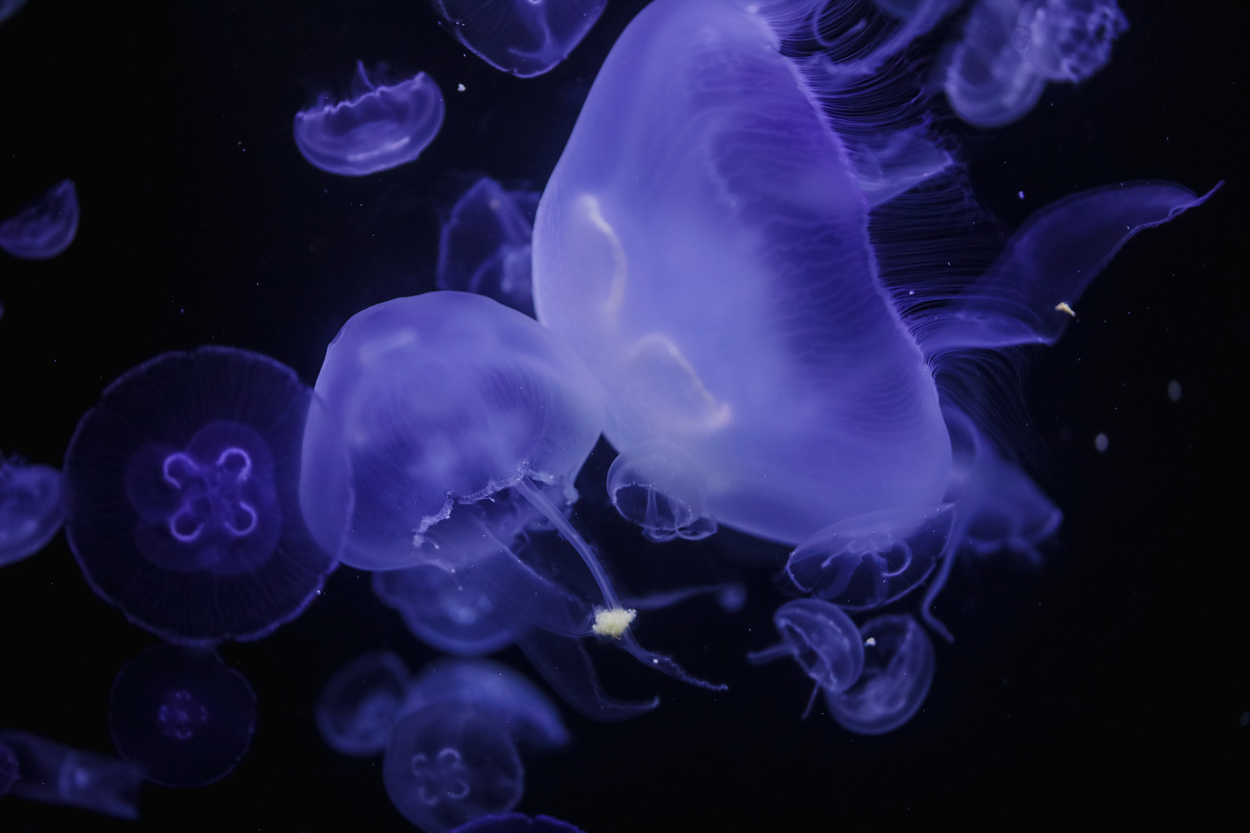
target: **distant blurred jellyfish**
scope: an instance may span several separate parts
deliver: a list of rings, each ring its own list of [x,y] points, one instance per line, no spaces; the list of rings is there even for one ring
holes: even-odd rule
[[[1113,42],[1129,28],[1127,20],[1114,0],[980,0],[967,22],[962,39],[952,48],[944,67],[947,98],[958,115],[970,124],[986,128],[999,127],[1020,119],[1035,106],[1048,81],[1077,83],[1091,76],[1109,61]]]
[[[17,13],[25,4],[27,0],[0,0],[0,24]]]
[[[864,665],[864,650],[859,630],[847,614],[834,604],[817,599],[798,599],[782,605],[774,614],[774,623],[782,638],[780,643],[764,650],[748,654],[748,662],[759,665],[785,657],[792,657],[816,684],[804,715],[808,714],[819,691],[838,693],[848,690],[859,678]]]
[[[470,657],[493,653],[512,643],[512,635],[494,613],[494,607],[478,582],[467,572],[455,573],[435,564],[422,564],[408,569],[374,572],[373,588],[379,599],[399,612],[411,632],[432,647],[455,655]]]
[[[54,186],[11,218],[0,223],[0,248],[17,258],[39,260],[53,258],[65,251],[74,240],[79,221],[79,208],[74,181],[67,179]]]
[[[327,422],[321,423],[316,456],[304,457],[304,426],[309,415],[324,408],[289,368],[265,356],[232,348],[204,347],[190,353],[166,353],[127,372],[104,391],[99,404],[82,417],[66,451],[65,468],[69,506],[67,539],[92,588],[104,599],[119,607],[132,622],[174,642],[206,645],[226,639],[257,639],[293,618],[316,596],[341,546],[352,506],[346,451]],[[302,479],[318,488],[301,488]]]
[[[13,750],[6,744],[0,741],[0,798],[8,793],[13,784],[20,776],[18,759]]]
[[[534,213],[541,194],[528,191],[505,191],[494,179],[482,178],[457,201],[441,233],[436,282],[440,289],[465,291],[485,295],[528,315],[533,316],[531,284],[531,238]]]
[[[382,84],[366,72],[362,62],[358,62],[351,99],[332,104],[329,95],[322,95],[317,104],[296,114],[294,122],[295,141],[302,155],[313,165],[327,172],[347,176],[364,176],[414,161],[436,136],[443,122],[444,106],[442,94],[434,80],[424,73],[395,84]]]
[[[137,804],[138,794],[144,780],[143,771],[138,765],[109,756],[78,750],[27,732],[5,729],[0,731],[0,743],[9,748],[17,762],[18,776],[9,789],[13,796],[47,804],[67,805],[128,820],[136,820],[139,816]]]
[[[580,829],[569,823],[544,815],[531,817],[518,813],[506,813],[484,816],[455,829],[449,833],[584,833]]]
[[[913,717],[926,698],[935,672],[935,658],[932,643],[923,629],[912,617],[905,615],[885,615],[868,621],[859,629],[864,641],[862,674],[854,685],[841,692],[826,690],[826,703],[835,721],[851,732],[864,735],[884,734],[898,728]]]
[[[120,755],[142,766],[148,780],[170,787],[191,787],[209,784],[232,772],[249,749],[256,721],[256,696],[243,675],[228,667],[211,651],[166,644],[153,647],[125,665],[118,674],[110,694],[109,726]]]
[[[537,76],[549,71],[568,56],[599,18],[608,0],[431,0],[436,11],[450,26],[451,31],[463,45],[494,67],[522,78]]]
[[[42,549],[59,530],[65,515],[62,474],[46,465],[22,465],[15,461],[0,457],[0,566],[16,562]]]
[[[336,671],[323,688],[314,708],[314,715],[322,738],[330,747],[343,754],[362,757],[379,754],[384,750],[393,727],[405,713],[410,681],[407,667],[399,657],[388,651],[373,651],[354,658]]]

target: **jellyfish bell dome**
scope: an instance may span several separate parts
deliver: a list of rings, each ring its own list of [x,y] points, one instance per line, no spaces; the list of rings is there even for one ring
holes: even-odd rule
[[[247,679],[227,666],[211,651],[163,643],[147,650],[121,668],[110,694],[109,726],[120,755],[142,766],[147,779],[164,786],[191,787],[211,783],[229,774],[248,751],[256,722],[256,697]]]
[[[504,813],[481,817],[454,829],[451,833],[584,833],[579,828],[567,822],[549,816],[541,815],[531,817],[521,813]]]
[[[568,56],[599,18],[608,0],[431,0],[436,12],[451,25],[447,27],[464,46],[495,68],[523,78],[533,77],[548,72]]]
[[[780,606],[774,615],[774,623],[782,639],[781,643],[766,650],[749,654],[747,659],[753,664],[761,664],[787,656],[792,657],[816,684],[819,690],[838,692],[845,691],[859,679],[864,663],[864,652],[859,630],[847,614],[834,604],[818,599],[798,599]]]
[[[863,638],[863,670],[855,684],[841,691],[826,690],[826,703],[834,720],[847,730],[862,735],[882,734],[895,730],[911,719],[921,707],[931,686],[936,666],[933,644],[923,628],[910,615],[883,615],[868,621],[859,630]]]
[[[43,548],[58,531],[65,516],[62,473],[46,465],[25,465],[0,457],[0,566],[21,560]]]
[[[16,215],[0,223],[0,248],[15,257],[31,260],[52,259],[67,249],[73,241],[78,227],[80,212],[75,183],[66,178],[25,207]]]
[[[304,455],[305,422],[324,407],[290,369],[263,355],[233,348],[205,347],[189,353],[165,353],[127,372],[105,390],[99,403],[82,417],[66,451],[65,468],[69,507],[66,537],[92,589],[138,625],[174,642],[208,645],[226,639],[256,639],[296,617],[318,593],[326,575],[334,568],[351,513],[349,463],[342,443],[334,444],[328,422],[321,422],[317,455]]]
[[[411,681],[407,666],[397,655],[388,651],[372,651],[352,659],[336,671],[326,683],[314,707],[314,714],[322,739],[333,749],[344,754],[361,757],[379,754],[384,750],[394,724],[407,712],[408,690]]]
[[[436,564],[419,564],[411,568],[374,572],[372,581],[375,594],[385,604],[399,612],[408,628],[414,635],[434,648],[456,655],[470,657],[492,653],[510,645],[514,637],[495,613],[493,604],[469,571],[454,572]]]

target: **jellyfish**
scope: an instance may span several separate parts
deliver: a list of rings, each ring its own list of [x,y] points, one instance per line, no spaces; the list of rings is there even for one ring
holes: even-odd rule
[[[482,294],[531,316],[533,312],[531,288],[531,232],[533,218],[540,194],[528,191],[505,191],[495,180],[483,177],[458,200],[441,232],[436,284],[440,289],[466,291]]]
[[[1112,45],[1128,27],[1127,20],[1114,0],[979,0],[965,26],[962,40],[953,45],[943,66],[945,93],[956,113],[966,122],[981,128],[999,127],[1020,119],[1036,105],[1048,81],[1078,83],[1093,75],[1109,61]]]
[[[392,728],[406,712],[410,675],[402,659],[388,651],[373,651],[354,658],[338,669],[326,684],[316,702],[314,714],[322,739],[333,749],[347,755],[365,757],[383,753]]]
[[[20,9],[24,7],[26,0],[0,0],[0,24],[17,13]]]
[[[464,46],[495,68],[522,78],[528,78],[546,73],[566,58],[598,20],[608,0],[431,0],[436,12],[450,25],[450,30]]]
[[[484,816],[454,829],[451,833],[584,833],[579,828],[567,822],[544,815],[532,817],[519,813],[505,813]]]
[[[65,515],[61,473],[48,466],[35,464],[27,465],[0,457],[0,566],[19,561],[41,550],[59,530]]]
[[[325,421],[320,424],[318,455],[305,459],[302,446],[306,419],[324,408],[290,369],[267,357],[235,348],[203,347],[191,353],[165,353],[127,372],[105,390],[99,403],[82,417],[67,449],[64,468],[68,497],[67,539],[84,574],[98,595],[121,609],[132,622],[172,642],[206,645],[229,639],[258,639],[299,615],[318,593],[342,544],[352,506],[346,449]],[[321,484],[317,489],[301,488],[301,478]]]
[[[883,615],[867,621],[860,630],[863,640],[863,669],[857,682],[843,691],[825,690],[826,703],[834,720],[847,730],[862,735],[877,735],[895,730],[913,717],[925,700],[932,682],[935,668],[935,657],[932,643],[922,627],[910,615]]]
[[[796,10],[795,18],[784,22],[794,27],[794,35],[811,38],[825,53],[828,62],[820,71],[846,76],[864,76],[873,74],[909,47],[915,39],[929,32],[945,17],[959,8],[966,0],[852,0],[804,2],[779,1],[771,4],[771,12],[784,16],[786,8]],[[768,4],[755,4],[759,8]]]
[[[347,176],[364,176],[414,161],[436,136],[443,122],[444,106],[442,94],[434,80],[423,72],[409,79],[392,84],[382,83],[376,72],[371,78],[359,61],[350,99],[335,103],[324,93],[315,105],[296,114],[294,121],[295,142],[304,158],[316,167],[327,172]]]
[[[256,695],[244,675],[230,668],[212,651],[162,643],[144,652],[124,666],[118,674],[110,694],[109,725],[117,749],[123,757],[141,766],[148,780],[169,787],[194,787],[212,783],[231,773],[250,747],[256,720]]]
[[[859,630],[847,614],[836,605],[819,599],[797,599],[780,606],[774,615],[774,623],[782,638],[781,642],[767,649],[748,654],[748,661],[757,666],[786,657],[792,657],[816,684],[803,716],[809,713],[819,691],[838,693],[846,691],[858,680],[864,665],[864,651]]]
[[[9,789],[10,795],[42,803],[72,806],[126,820],[138,820],[137,796],[144,780],[144,773],[138,765],[106,755],[75,749],[52,740],[27,732],[0,728],[0,746],[5,746],[16,761],[17,775]]]
[[[5,796],[20,776],[18,759],[15,752],[6,744],[0,741],[0,797]]]
[[[653,541],[662,542],[679,537],[695,541],[709,536],[717,530],[715,521],[703,516],[706,489],[696,462],[684,449],[663,441],[652,440],[635,445],[617,456],[610,467],[607,480],[607,490],[611,501],[621,515],[641,527],[645,536]]]
[[[79,221],[79,206],[74,181],[66,179],[51,188],[40,197],[27,205],[16,215],[0,223],[0,248],[17,258],[33,260],[51,259],[65,251],[74,240]]]
[[[406,569],[374,572],[373,577],[374,592],[383,603],[398,611],[410,631],[422,641],[439,650],[459,656],[472,657],[493,653],[513,643],[511,633],[494,613],[494,607],[486,593],[469,572],[456,573],[436,564],[420,564]]]

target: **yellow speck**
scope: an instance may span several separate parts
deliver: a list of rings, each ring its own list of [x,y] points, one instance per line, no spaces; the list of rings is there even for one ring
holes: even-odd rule
[[[636,619],[636,611],[631,609],[616,608],[614,609],[598,609],[595,613],[595,622],[592,629],[595,634],[620,639],[625,630]]]
[[[1075,312],[1066,302],[1061,302],[1055,306],[1055,311],[1063,312],[1074,318],[1076,317]]]

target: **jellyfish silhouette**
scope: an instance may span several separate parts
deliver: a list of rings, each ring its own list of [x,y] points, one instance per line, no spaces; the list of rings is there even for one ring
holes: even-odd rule
[[[367,74],[362,62],[357,62],[352,98],[332,104],[329,95],[322,95],[316,105],[296,114],[294,121],[294,141],[305,159],[320,170],[345,176],[364,176],[414,161],[436,136],[443,122],[444,106],[442,94],[434,80],[424,73],[394,84],[385,84]]]
[[[333,440],[329,422],[320,422],[317,453],[306,459],[303,448],[305,421],[323,407],[290,369],[262,355],[232,348],[204,347],[190,353],[166,353],[127,372],[104,391],[100,403],[82,417],[67,449],[64,466],[69,506],[66,538],[96,594],[120,608],[132,622],[169,640],[187,644],[209,644],[230,638],[257,639],[297,616],[317,594],[339,551],[352,506],[345,447]],[[318,486],[302,487],[301,478]]]
[[[47,804],[67,805],[127,820],[136,820],[139,815],[137,805],[138,794],[144,780],[144,773],[138,765],[109,756],[76,749],[31,733],[9,729],[0,729],[0,745],[6,746],[17,764],[17,778],[10,784],[9,793],[13,796]]]
[[[858,680],[864,665],[864,652],[860,632],[848,615],[835,605],[819,599],[798,599],[782,605],[774,614],[774,623],[783,641],[767,649],[748,654],[748,662],[758,665],[791,656],[816,684],[803,716],[809,713],[819,691],[839,693],[847,690]]]
[[[580,829],[569,823],[544,815],[532,817],[519,813],[506,813],[484,816],[454,829],[451,833],[584,833]]]
[[[164,643],[149,649],[122,667],[110,693],[109,725],[116,746],[122,757],[141,765],[148,780],[170,787],[195,787],[213,782],[231,773],[249,749],[256,721],[256,695],[243,675],[226,666],[213,652]]]
[[[20,776],[18,759],[15,753],[7,744],[0,742],[0,798],[7,794],[12,786]]]
[[[343,754],[364,757],[382,753],[394,726],[407,711],[408,689],[411,682],[408,670],[402,659],[388,651],[373,651],[350,660],[333,674],[321,692],[314,708],[314,715],[322,738],[330,747]]]
[[[17,13],[20,9],[24,7],[26,0],[0,0],[0,24]]]
[[[79,221],[79,206],[75,186],[72,180],[66,179],[51,188],[40,197],[26,206],[16,215],[0,223],[0,248],[16,258],[40,260],[53,258],[65,251],[74,240]]]
[[[849,731],[864,735],[882,734],[895,730],[912,718],[924,702],[932,682],[935,666],[934,646],[921,626],[908,615],[885,615],[869,620],[859,629],[863,639],[863,670],[855,684],[842,691],[825,690],[826,703],[835,721]]]
[[[1114,0],[979,0],[965,26],[962,39],[953,45],[942,69],[947,97],[957,114],[967,123],[984,128],[1000,127],[1020,119],[1036,105],[1048,81],[1078,83],[1093,75],[1109,61],[1112,45],[1128,27],[1128,22]]]
[[[14,460],[6,460],[0,457],[0,566],[18,561],[41,550],[59,530],[65,514],[61,473],[46,465],[22,465]]]
[[[456,202],[441,233],[436,283],[440,289],[472,292],[485,295],[528,315],[533,316],[531,284],[531,243],[532,223],[540,194],[527,191],[505,191],[495,180],[484,177],[477,182]]]
[[[435,564],[422,564],[408,569],[374,572],[373,588],[379,599],[400,613],[410,631],[427,644],[445,652],[465,657],[479,656],[500,650],[513,642],[511,633],[494,613],[494,606],[485,592],[469,572],[456,573]]]
[[[450,30],[464,46],[495,68],[522,78],[545,74],[566,58],[598,20],[608,0],[431,0],[434,9],[450,26]]]

